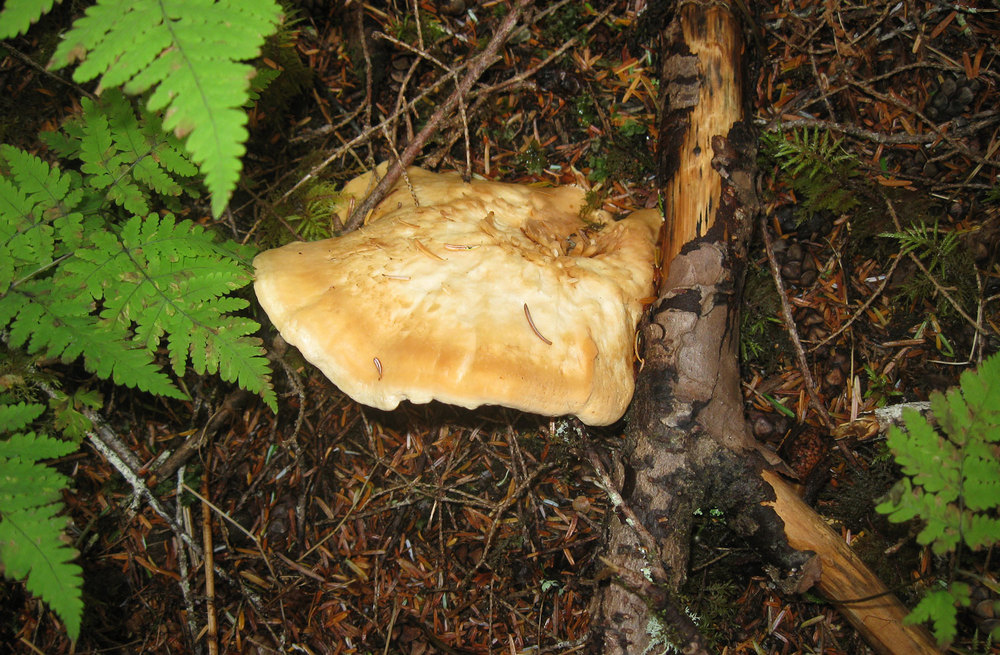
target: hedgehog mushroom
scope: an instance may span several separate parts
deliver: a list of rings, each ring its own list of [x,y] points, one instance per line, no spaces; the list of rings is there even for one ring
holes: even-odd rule
[[[492,404],[550,416],[575,415],[589,425],[608,425],[622,416],[634,392],[633,343],[643,301],[653,293],[655,242],[661,221],[657,210],[641,210],[618,222],[604,211],[584,212],[585,192],[577,187],[548,188],[474,180],[466,184],[457,173],[434,174],[414,167],[375,209],[361,229],[340,237],[309,243],[297,242],[259,254],[255,260],[257,298],[283,337],[353,400],[382,409],[394,409],[402,399],[421,404],[434,400],[469,408]],[[361,199],[374,178],[368,172],[345,186],[344,194]]]

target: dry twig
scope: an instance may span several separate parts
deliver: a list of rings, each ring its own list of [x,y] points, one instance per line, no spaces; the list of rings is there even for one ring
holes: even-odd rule
[[[408,145],[399,159],[392,163],[386,174],[362,203],[354,209],[345,224],[345,229],[349,231],[359,227],[367,215],[382,199],[391,187],[399,178],[403,170],[413,162],[421,148],[436,130],[445,117],[467,94],[473,85],[490,65],[494,63],[497,53],[512,32],[525,8],[531,4],[532,0],[517,0],[513,8],[505,17],[484,50],[475,59],[453,93],[432,115],[425,126]]]

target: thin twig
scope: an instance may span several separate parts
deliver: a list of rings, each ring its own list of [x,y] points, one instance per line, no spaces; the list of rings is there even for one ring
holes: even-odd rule
[[[938,292],[942,294],[960,316],[968,322],[978,334],[989,337],[989,332],[979,323],[968,314],[961,305],[949,292],[930,272],[916,254],[912,250],[907,253],[911,260],[929,280]],[[903,231],[898,215],[892,202],[882,189],[880,190],[897,232],[902,233]]]
[[[759,119],[755,121],[761,128],[768,132],[779,132],[783,130],[799,128],[820,128],[871,141],[878,144],[895,145],[925,144],[939,141],[939,136],[932,134],[919,134],[897,133],[889,134],[866,129],[855,125],[851,125],[823,119],[804,118],[792,120],[768,120]]]
[[[191,589],[189,573],[190,569],[188,557],[188,550],[179,541],[175,543],[178,561],[179,582],[181,589],[186,611],[186,618],[188,637],[192,652],[199,653],[200,649],[198,642],[198,630],[195,622],[196,612],[194,598]],[[180,497],[180,490],[186,468],[182,465],[177,470],[177,497]],[[182,521],[182,503],[177,503],[175,509],[175,519],[179,525]]]
[[[514,29],[518,20],[526,7],[531,4],[532,0],[518,0],[513,8],[504,19],[483,52],[476,57],[455,90],[430,118],[425,126],[414,138],[403,152],[399,160],[395,161],[367,198],[355,208],[351,215],[345,223],[345,230],[350,231],[360,226],[367,215],[386,195],[391,186],[395,184],[403,170],[412,163],[421,149],[445,117],[469,91],[473,85],[497,57],[497,53]]]
[[[832,434],[837,427],[820,397],[817,386],[813,377],[800,339],[795,324],[787,294],[773,247],[773,242],[768,229],[766,213],[761,213],[760,227],[773,279],[780,302],[784,324],[791,340],[796,357],[799,369],[811,403],[828,431]],[[838,448],[848,462],[853,466],[857,467],[859,463],[843,441],[836,441]]]
[[[206,635],[209,655],[218,655],[218,636],[215,600],[215,590],[213,544],[211,514],[211,507],[207,500],[202,500],[202,531],[204,560],[205,582]],[[205,497],[209,496],[208,481],[209,461],[206,461],[202,485],[202,492]]]
[[[29,56],[12,47],[10,40],[7,40],[4,45],[5,50],[26,64],[52,79],[75,90],[79,94],[92,100],[96,100],[97,96],[93,93],[86,90],[77,84],[58,75],[52,72],[36,62]]]

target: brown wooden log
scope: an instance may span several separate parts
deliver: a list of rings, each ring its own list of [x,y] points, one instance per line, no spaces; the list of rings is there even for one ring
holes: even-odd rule
[[[724,509],[738,531],[756,544],[762,555],[794,577],[789,587],[806,590],[818,576],[818,586],[873,647],[882,653],[937,653],[924,628],[902,624],[906,609],[806,503],[773,473],[760,473],[762,459],[743,416],[736,343],[740,273],[757,204],[754,177],[754,139],[744,120],[741,29],[738,20],[722,2],[688,2],[681,5],[666,32],[661,82],[664,93],[660,127],[659,165],[664,192],[666,222],[661,244],[665,271],[658,298],[642,331],[644,366],[637,383],[627,434],[631,447],[620,472],[621,498],[659,547],[654,554],[625,522],[611,524],[607,557],[617,569],[648,570],[649,557],[657,557],[666,575],[658,583],[675,588],[684,580],[689,546],[691,511],[705,502]],[[603,590],[594,604],[595,650],[605,653],[638,653],[657,645],[651,631],[660,603],[626,582]],[[698,641],[691,639],[683,646],[700,653]]]
[[[939,651],[929,634],[921,626],[907,625],[903,621],[909,611],[860,559],[845,542],[820,516],[801,500],[792,488],[779,475],[765,470],[762,475],[775,491],[776,500],[769,503],[783,520],[786,536],[790,545],[797,550],[815,552],[822,564],[817,588],[842,614],[877,652],[889,654],[935,654]]]

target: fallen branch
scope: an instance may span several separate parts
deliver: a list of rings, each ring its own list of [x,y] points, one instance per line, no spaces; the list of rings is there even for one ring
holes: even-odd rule
[[[931,637],[921,626],[903,623],[909,611],[862,561],[836,532],[813,510],[798,497],[789,485],[773,472],[764,471],[762,477],[775,490],[776,500],[769,503],[784,520],[784,529],[790,546],[798,550],[815,552],[822,565],[817,587],[877,652],[888,654],[935,654],[939,652]]]
[[[434,113],[423,128],[406,147],[398,159],[391,164],[386,174],[364,200],[356,207],[345,223],[345,231],[352,231],[361,225],[368,214],[385,196],[388,191],[398,180],[404,169],[410,165],[428,140],[437,130],[439,125],[457,104],[466,96],[473,85],[496,60],[499,50],[513,31],[522,13],[533,0],[517,0],[516,4],[505,17],[484,50],[474,60],[452,94]]]

